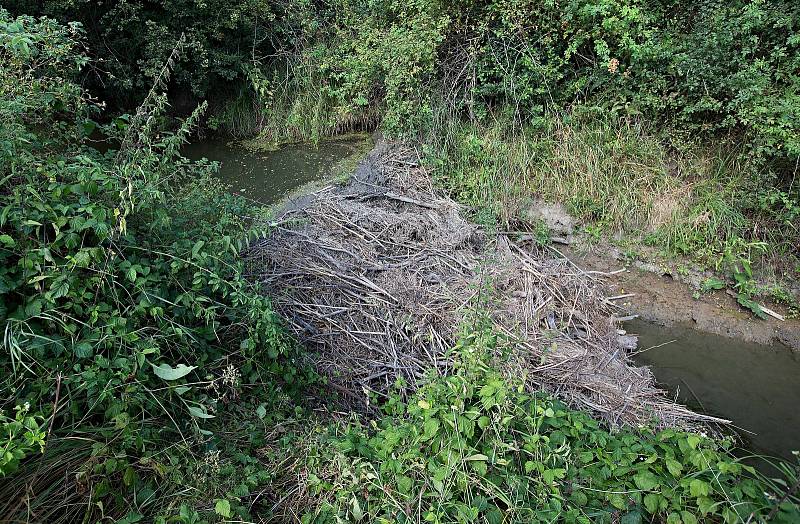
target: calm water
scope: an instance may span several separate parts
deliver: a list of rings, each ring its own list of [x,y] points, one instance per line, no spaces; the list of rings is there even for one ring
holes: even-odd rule
[[[800,450],[800,359],[789,348],[764,346],[699,332],[688,327],[674,326],[667,328],[640,321],[626,323],[626,331],[640,334],[639,349],[655,347],[633,357],[638,364],[650,366],[658,381],[672,392],[678,392],[679,399],[691,406],[733,421],[755,452],[792,459],[791,450]]]
[[[184,155],[191,159],[207,158],[222,163],[218,175],[223,181],[230,185],[232,191],[265,204],[277,202],[288,193],[306,183],[323,178],[328,175],[337,163],[354,152],[358,143],[351,141],[328,141],[320,143],[318,147],[311,145],[291,145],[272,152],[253,152],[220,140],[205,140],[187,145],[183,151]]]

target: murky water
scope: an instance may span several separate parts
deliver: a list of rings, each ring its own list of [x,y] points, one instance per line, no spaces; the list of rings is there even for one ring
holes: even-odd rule
[[[791,450],[800,450],[800,357],[784,347],[769,347],[699,332],[688,327],[675,326],[667,328],[640,321],[626,323],[626,331],[639,334],[639,349],[653,348],[634,356],[637,364],[650,366],[658,381],[673,393],[677,392],[680,400],[697,409],[732,420],[755,452],[792,459]]]
[[[187,145],[184,149],[183,154],[191,159],[207,158],[222,163],[218,175],[223,181],[230,185],[231,190],[243,196],[265,204],[275,203],[291,191],[306,183],[323,178],[328,175],[338,162],[353,153],[360,142],[350,141],[328,141],[320,143],[317,147],[310,145],[290,145],[273,152],[254,152],[221,140],[204,140]]]

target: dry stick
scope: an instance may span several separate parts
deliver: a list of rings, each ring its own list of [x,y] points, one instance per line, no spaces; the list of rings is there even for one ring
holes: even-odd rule
[[[759,306],[764,313],[767,314],[780,321],[785,321],[785,317],[772,310],[763,305],[759,305]]]

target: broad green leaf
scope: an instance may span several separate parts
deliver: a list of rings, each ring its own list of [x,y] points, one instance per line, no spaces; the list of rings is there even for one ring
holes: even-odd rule
[[[683,467],[681,463],[676,460],[669,458],[668,457],[665,461],[668,471],[675,477],[679,477],[682,471]]]
[[[660,501],[660,495],[655,493],[650,493],[645,495],[643,500],[646,510],[651,514],[655,514],[659,511]]]
[[[704,280],[701,284],[701,291],[718,290],[725,288],[725,282],[717,278],[711,277]]]
[[[429,440],[435,436],[439,429],[440,423],[435,419],[429,419],[425,421],[423,428],[423,440]]]
[[[579,490],[575,490],[570,496],[571,501],[572,500],[574,505],[580,507],[585,506],[588,502],[588,498],[586,494]]]
[[[667,524],[680,524],[681,522],[681,517],[679,513],[673,512],[668,515],[667,520]]]
[[[690,483],[690,493],[692,497],[698,497],[707,496],[709,493],[709,485],[707,482],[697,479],[693,479]]]
[[[81,358],[90,358],[93,353],[93,348],[91,344],[85,341],[77,344],[73,347],[73,352],[76,357]]]
[[[726,524],[733,524],[741,521],[739,515],[732,509],[728,507],[724,507],[722,511],[723,518]]]
[[[189,406],[188,409],[190,414],[194,417],[202,419],[211,419],[216,417],[209,414],[205,411],[206,410],[196,406]]]
[[[353,517],[355,521],[359,521],[365,516],[360,506],[358,499],[354,496],[351,501],[351,512]]]
[[[608,498],[611,505],[621,510],[626,508],[627,504],[625,499],[622,495],[618,494],[613,494]]]
[[[504,520],[503,512],[499,509],[495,507],[493,507],[486,512],[485,517],[487,524],[503,524]]]
[[[54,282],[51,286],[51,299],[57,299],[66,296],[69,291],[70,287],[68,283],[64,281],[60,282]]]
[[[642,515],[638,510],[634,510],[627,513],[620,518],[620,524],[641,524],[642,520]]]
[[[686,524],[697,524],[697,520],[695,516],[695,515],[690,512],[683,510],[685,511],[681,511],[681,518],[683,523]]]
[[[400,493],[406,494],[410,494],[413,484],[413,480],[409,477],[402,475],[398,475],[396,479],[397,486]]]
[[[705,516],[710,513],[713,513],[715,508],[716,504],[713,500],[708,497],[703,496],[697,498],[697,502],[698,508],[702,515]]]
[[[196,369],[196,366],[187,366],[183,364],[179,364],[174,368],[167,363],[163,363],[158,366],[151,363],[154,373],[159,377],[165,380],[170,381],[177,380],[185,376],[195,369]]]
[[[231,518],[232,516],[231,509],[231,505],[229,501],[225,499],[218,499],[215,504],[215,513],[225,518]]]
[[[201,240],[198,240],[194,245],[192,249],[192,256],[193,258],[197,257],[197,256],[199,252],[205,244],[205,241]]]
[[[651,471],[645,471],[634,476],[634,482],[639,489],[644,491],[648,491],[653,489],[659,485],[659,480]]]

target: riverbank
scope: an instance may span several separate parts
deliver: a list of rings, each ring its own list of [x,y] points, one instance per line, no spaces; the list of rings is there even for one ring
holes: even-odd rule
[[[759,302],[783,317],[783,321],[770,315],[763,319],[755,317],[751,311],[742,308],[735,296],[723,289],[699,291],[704,281],[710,278],[720,278],[714,272],[691,269],[691,262],[679,259],[663,260],[661,264],[626,258],[623,250],[609,243],[600,242],[590,245],[557,246],[558,251],[588,270],[605,273],[609,296],[621,297],[613,302],[619,309],[619,316],[635,315],[644,320],[668,327],[674,325],[689,325],[699,331],[768,346],[776,344],[794,352],[800,352],[800,319],[791,316],[791,311],[786,305],[773,303],[766,297],[761,297]]]
[[[713,145],[689,142],[678,144],[668,131],[633,117],[556,115],[546,117],[541,127],[514,131],[498,123],[487,125],[453,123],[430,138],[428,162],[438,183],[447,189],[454,198],[470,207],[476,220],[496,222],[499,227],[543,240],[552,237],[558,245],[567,244],[590,264],[597,263],[600,269],[616,264],[667,274],[691,285],[693,296],[719,289],[733,293],[740,308],[760,318],[794,317],[800,313],[800,266],[797,223],[787,199],[787,213],[773,213],[756,189],[758,168],[735,143]],[[703,322],[709,329],[724,330]],[[778,337],[790,341],[791,334]],[[747,333],[746,327],[733,333]]]

